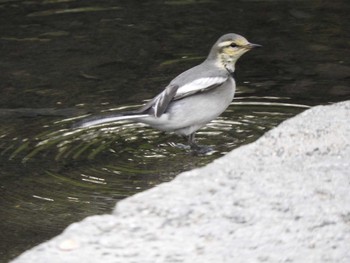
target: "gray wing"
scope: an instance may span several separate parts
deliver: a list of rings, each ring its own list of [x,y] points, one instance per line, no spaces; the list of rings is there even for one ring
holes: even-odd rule
[[[200,78],[193,81],[182,86],[171,84],[165,88],[165,90],[141,108],[139,111],[142,112],[146,111],[153,108],[153,113],[155,117],[160,117],[167,109],[169,105],[172,101],[184,98],[195,94],[213,89],[223,84],[230,77],[203,77],[205,78]]]
[[[197,93],[204,92],[217,87],[221,85],[225,82],[230,78],[226,70],[220,70],[210,65],[203,63],[184,72],[178,76],[158,95],[141,108],[138,112],[143,112],[143,113],[147,111],[157,117],[159,117],[168,110],[169,105],[172,101],[181,99],[186,97],[191,96]]]
[[[151,109],[154,111],[152,112],[154,116],[159,117],[165,112],[169,104],[173,99],[179,87],[180,86],[174,85],[168,85],[164,90],[164,91],[159,94],[154,98],[145,104],[144,106],[140,108],[137,112],[145,112]]]
[[[159,117],[165,112],[169,105],[169,104],[173,99],[176,95],[179,86],[174,85],[170,85],[165,88],[165,89],[158,97],[153,106],[154,111],[154,115],[157,117]]]
[[[174,98],[175,100],[190,96],[197,93],[207,91],[215,88],[221,85],[228,80],[229,76],[218,76],[216,77],[204,77],[196,79],[178,88]]]

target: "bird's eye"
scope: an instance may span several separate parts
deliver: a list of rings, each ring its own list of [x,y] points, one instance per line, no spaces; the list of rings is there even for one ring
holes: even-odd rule
[[[233,47],[233,48],[239,46],[235,43],[231,43],[230,46]]]

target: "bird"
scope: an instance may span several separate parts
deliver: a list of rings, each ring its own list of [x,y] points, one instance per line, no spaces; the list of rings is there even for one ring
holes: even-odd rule
[[[211,48],[207,57],[202,63],[187,70],[177,76],[156,96],[138,109],[131,111],[113,114],[90,116],[86,117],[75,125],[75,128],[89,128],[109,124],[123,120],[128,120],[143,123],[161,131],[174,133],[183,136],[187,136],[190,148],[195,149],[200,148],[195,139],[195,132],[223,113],[231,103],[234,97],[236,86],[234,78],[235,64],[240,57],[247,52],[262,45],[250,43],[244,36],[233,33],[229,33],[220,37]]]

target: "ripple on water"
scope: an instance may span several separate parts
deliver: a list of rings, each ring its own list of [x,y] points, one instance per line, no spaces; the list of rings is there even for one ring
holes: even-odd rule
[[[65,119],[46,126],[46,130],[32,138],[9,138],[9,133],[5,133],[0,137],[2,156],[6,156],[10,159],[19,159],[23,162],[34,161],[44,157],[48,160],[59,161],[84,161],[94,160],[99,166],[111,161],[125,164],[131,161],[133,172],[143,165],[150,165],[154,167],[154,160],[158,159],[156,168],[162,163],[161,159],[167,159],[163,162],[175,163],[179,156],[187,158],[191,151],[176,148],[177,143],[186,142],[182,138],[157,131],[142,124],[125,121],[120,121],[111,125],[92,128],[74,129],[69,128],[76,119]],[[221,151],[226,152],[246,142],[247,138],[256,138],[282,121],[300,112],[308,106],[301,105],[271,102],[234,102],[223,115],[210,123],[204,128],[198,131],[198,143],[214,147],[219,155]],[[169,156],[176,159],[169,161]],[[151,167],[147,167],[148,172]],[[5,142],[1,141],[5,138]]]

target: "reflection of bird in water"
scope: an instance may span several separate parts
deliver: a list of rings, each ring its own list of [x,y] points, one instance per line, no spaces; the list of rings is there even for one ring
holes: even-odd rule
[[[235,90],[235,82],[233,76],[235,69],[235,64],[239,57],[253,48],[261,45],[249,43],[244,37],[231,33],[221,36],[213,46],[206,60],[202,63],[184,72],[171,81],[169,85],[159,94],[138,110],[115,114],[87,117],[77,124],[77,127],[82,128],[100,125],[121,120],[131,120],[147,124],[162,131],[171,132],[181,135],[189,136],[189,143],[192,148],[198,148],[195,142],[195,132],[217,117],[224,112],[231,102],[234,96]]]

